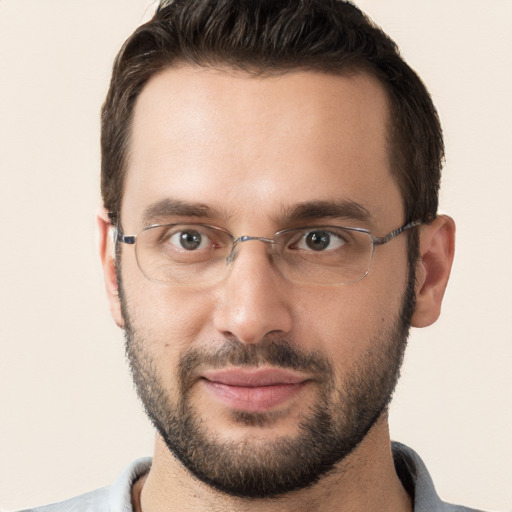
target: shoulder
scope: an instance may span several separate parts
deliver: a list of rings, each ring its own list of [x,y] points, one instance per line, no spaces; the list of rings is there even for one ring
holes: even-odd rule
[[[105,487],[67,500],[62,502],[29,509],[19,512],[108,512],[109,508],[108,504],[109,498],[109,488]]]
[[[131,490],[133,485],[140,477],[148,472],[152,462],[151,458],[147,457],[136,460],[126,467],[116,480],[111,486],[98,489],[61,502],[28,509],[18,512],[132,512],[131,497]]]
[[[441,500],[436,491],[434,484],[428,471],[423,461],[415,451],[401,443],[393,442],[392,448],[396,471],[405,488],[413,498],[414,504],[414,512],[486,512],[484,511],[447,503]]]

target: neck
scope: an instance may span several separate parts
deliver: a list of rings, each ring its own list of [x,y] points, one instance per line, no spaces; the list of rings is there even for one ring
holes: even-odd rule
[[[311,487],[271,499],[246,499],[228,496],[215,490],[198,480],[174,458],[161,438],[157,435],[153,464],[148,475],[137,482],[133,489],[133,498],[136,512],[170,512],[188,510],[199,512],[235,511],[240,512],[320,512],[360,512],[377,509],[381,512],[412,512],[411,499],[404,489],[395,471],[390,443],[387,416],[383,415],[358,447],[343,461],[338,464],[337,468]]]

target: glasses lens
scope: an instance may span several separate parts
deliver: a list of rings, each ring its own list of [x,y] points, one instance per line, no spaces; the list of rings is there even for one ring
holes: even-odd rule
[[[161,282],[197,286],[213,284],[222,280],[228,271],[229,266],[227,259],[232,250],[234,239],[231,234],[221,228],[195,224],[152,225],[138,234],[135,246],[137,259],[140,269],[149,280]],[[275,264],[284,277],[298,283],[332,285],[348,284],[361,280],[368,272],[371,265],[373,250],[372,238],[368,232],[356,229],[328,226],[284,230],[276,235],[272,248]]]
[[[222,279],[226,265],[225,261],[231,250],[233,239],[229,233],[219,228],[194,224],[154,225],[145,229],[137,236],[136,253],[138,264],[145,276],[151,280],[167,283],[198,284],[208,284],[213,281]]]
[[[372,262],[373,247],[371,235],[367,232],[355,229],[328,226],[311,228],[287,230],[278,234],[275,239],[276,245],[275,250],[276,264],[283,275],[293,281],[306,284],[348,284],[361,280],[368,272]]]

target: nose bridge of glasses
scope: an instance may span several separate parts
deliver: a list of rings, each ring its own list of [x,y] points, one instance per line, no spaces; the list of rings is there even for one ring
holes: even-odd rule
[[[266,244],[275,244],[275,240],[265,237],[260,237],[254,236],[244,235],[234,239],[231,251],[226,260],[228,264],[233,262],[236,258],[237,252],[236,250],[238,245],[243,242],[252,241],[258,241],[262,242]]]

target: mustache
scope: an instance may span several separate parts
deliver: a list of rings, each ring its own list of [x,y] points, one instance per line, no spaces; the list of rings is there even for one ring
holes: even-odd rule
[[[211,369],[219,369],[229,366],[241,367],[270,366],[304,372],[318,376],[323,380],[329,379],[333,374],[333,366],[326,356],[316,351],[304,351],[286,339],[274,338],[266,338],[258,343],[252,344],[246,344],[236,340],[226,340],[213,348],[200,348],[191,349],[182,355],[178,367],[179,380],[185,388],[196,378],[201,367],[207,367]]]

